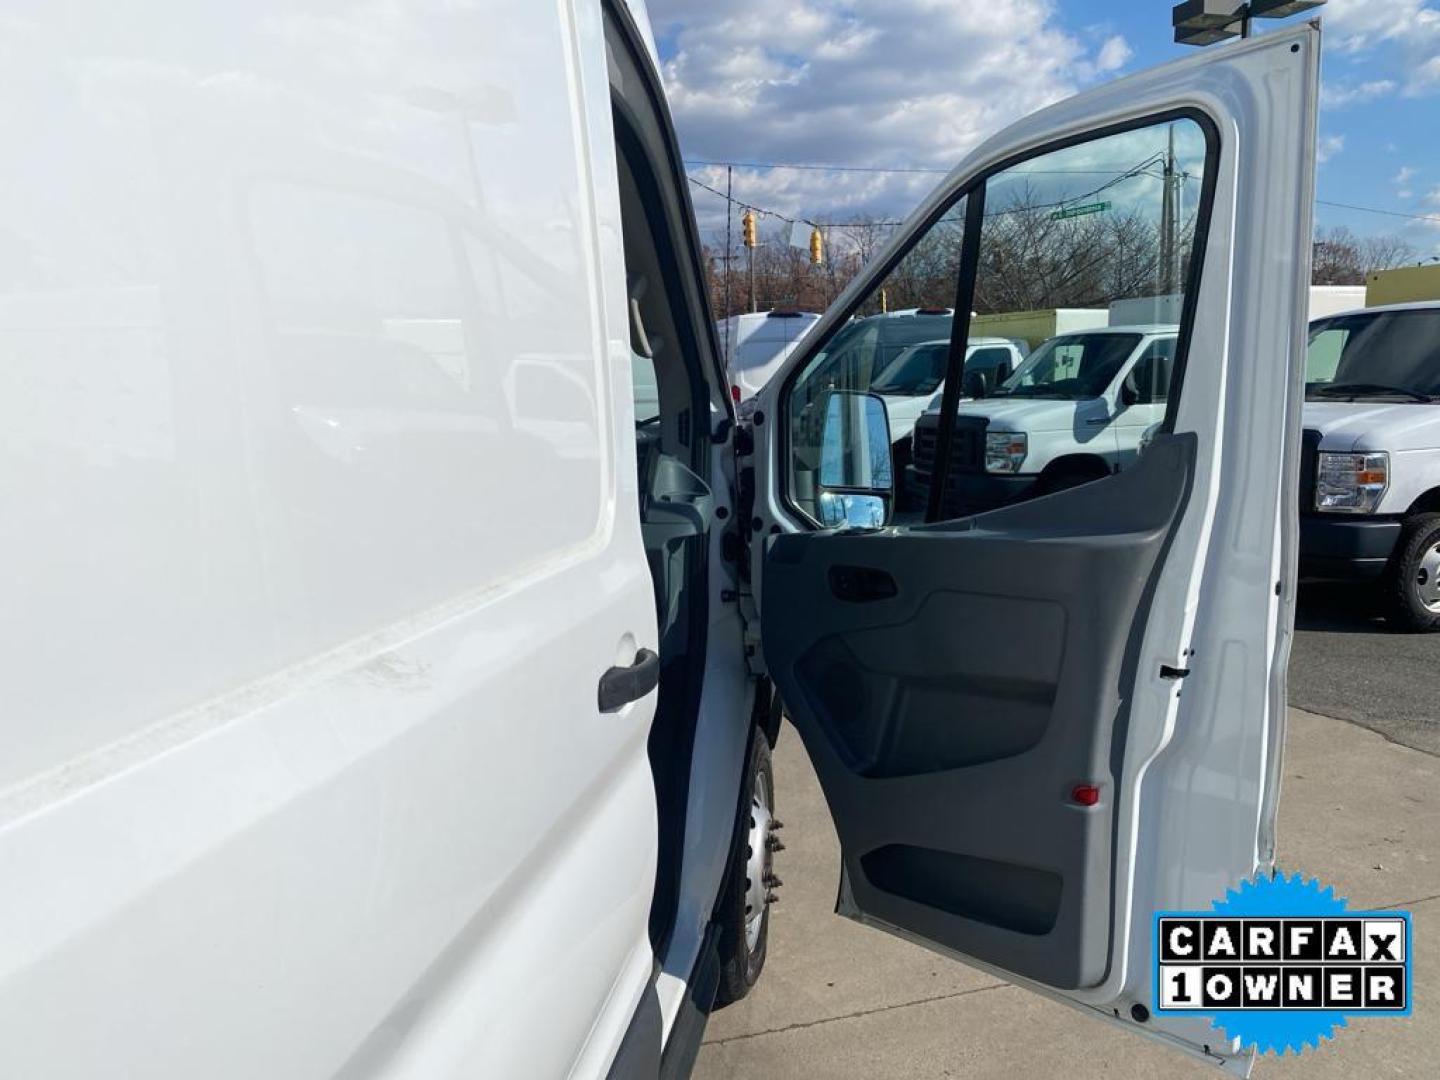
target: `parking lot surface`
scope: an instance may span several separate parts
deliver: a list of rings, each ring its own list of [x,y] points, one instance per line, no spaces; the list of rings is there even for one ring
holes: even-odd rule
[[[1440,636],[1393,633],[1378,613],[1374,588],[1333,585],[1302,586],[1297,617],[1297,634],[1290,670],[1290,702],[1297,707],[1361,724],[1401,744],[1440,755]]]
[[[701,1080],[732,1078],[980,1078],[1215,1077],[1216,1070],[901,940],[833,915],[839,853],[826,806],[797,735],[787,727],[776,751],[777,796],[788,847],[778,868],[786,883],[773,913],[766,975],[748,999],[712,1016],[694,1075]],[[1262,1058],[1253,1074],[1258,1077],[1440,1076],[1440,935],[1431,928],[1440,925],[1440,759],[1348,722],[1291,710],[1280,824],[1280,864],[1319,876],[1359,908],[1407,907],[1415,917],[1414,1016],[1406,1020],[1356,1019],[1331,1042],[1301,1058]],[[1325,665],[1330,642],[1321,635],[1301,643],[1296,663]]]

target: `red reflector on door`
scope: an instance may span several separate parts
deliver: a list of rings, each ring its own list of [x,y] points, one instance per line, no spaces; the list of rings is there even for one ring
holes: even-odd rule
[[[1079,805],[1089,807],[1097,804],[1100,797],[1100,790],[1097,785],[1081,784],[1074,787],[1071,793],[1072,801]]]
[[[732,399],[736,404],[740,404],[742,392],[740,388],[737,384],[732,384],[731,389]]]

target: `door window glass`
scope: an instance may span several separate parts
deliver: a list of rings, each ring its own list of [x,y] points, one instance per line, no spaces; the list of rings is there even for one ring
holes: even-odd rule
[[[1176,339],[1167,337],[1155,340],[1146,349],[1127,379],[1132,404],[1156,404],[1167,402],[1174,361]]]
[[[1332,382],[1350,332],[1346,328],[1335,327],[1324,329],[1312,335],[1308,348],[1305,379],[1306,385]]]
[[[1112,431],[1121,412],[1133,403],[1168,403],[1186,353],[1178,335],[1188,286],[1199,263],[1195,237],[1203,233],[1210,141],[1200,121],[1182,116],[1114,132],[1030,157],[991,174],[948,210],[854,306],[851,319],[822,344],[792,383],[786,400],[788,490],[795,505],[814,519],[821,419],[814,405],[827,390],[880,391],[893,412],[900,387],[931,394],[943,389],[951,363],[952,308],[961,311],[967,353],[944,465],[939,464],[942,423],[939,394],[915,423],[891,424],[911,458],[895,469],[894,507],[902,524],[928,506],[932,484],[947,493],[933,513],[946,518],[973,514],[1114,475],[1140,459]],[[997,361],[981,335],[1023,341],[1033,351],[1005,377],[995,378]],[[1148,337],[1155,343],[1136,360]]]
[[[1049,340],[1027,359],[1003,385],[996,389],[995,397],[1030,398],[1048,398],[1062,400],[1083,400],[1097,397],[1110,385],[1142,338],[1138,334],[1104,332],[1056,337]]]
[[[832,516],[822,512],[819,477],[830,396],[835,390],[911,397],[931,393],[939,387],[951,337],[965,218],[964,199],[948,209],[871,290],[862,297],[845,323],[815,352],[789,390],[786,407],[789,494],[797,506],[817,523]],[[893,471],[874,473],[893,480]]]

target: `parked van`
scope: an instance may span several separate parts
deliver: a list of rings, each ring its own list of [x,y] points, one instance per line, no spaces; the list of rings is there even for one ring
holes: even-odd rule
[[[884,398],[889,418],[891,435],[895,443],[909,440],[915,423],[942,387],[951,343],[947,338],[910,345],[899,353],[874,379],[870,389]],[[971,338],[968,342],[965,357],[966,376],[979,377],[989,386],[1000,386],[1023,360],[1025,354],[1015,342],[1002,338]]]
[[[1392,305],[1348,312],[1312,323],[1306,373],[1305,429],[1301,497],[1301,573],[1311,578],[1373,580],[1381,591],[1389,618],[1400,628],[1412,631],[1440,630],[1440,302]]]
[[[952,444],[952,465],[945,505],[947,514],[974,513],[1103,478],[1129,468],[1139,455],[1143,433],[1164,417],[1172,376],[1178,332],[1177,326],[1155,325],[1097,329],[1051,338],[1030,355],[1007,380],[982,400],[961,403],[956,429],[963,434]],[[907,488],[927,494],[932,479],[940,422],[941,399],[937,396],[916,424],[913,461],[907,476]]]
[[[739,414],[707,301],[699,238],[642,3],[592,0],[363,5],[284,0],[215,4],[36,4],[7,26],[4,192],[0,346],[4,695],[0,729],[0,1075],[12,1078],[669,1077],[688,1073],[709,1011],[744,996],[765,966],[780,807],[769,760],[783,704],[826,792],[843,855],[836,910],[1061,1000],[1084,1016],[1243,1074],[1253,1055],[1154,1000],[1152,911],[1201,909],[1246,875],[1271,869],[1287,656],[1296,550],[1276,517],[1251,511],[1294,494],[1310,219],[1298,205],[1313,176],[1320,40],[1314,25],[1277,31],[1087,92],[1001,131],[960,163]],[[1124,169],[1168,134],[1203,174],[1189,307],[1165,424],[1138,465],[1090,486],[962,522],[872,529],[893,505],[893,463],[874,350],[836,363],[832,346],[897,265],[957,212],[986,230],[985,195],[1000,183],[1094,184],[1072,166]],[[957,264],[954,294],[973,307],[975,274]],[[1207,243],[1264,220],[1248,244]],[[1156,219],[1158,184],[1132,200]]]
[[[741,314],[717,321],[717,333],[725,354],[732,387],[732,396],[737,403],[753,396],[791,353],[820,318],[818,314],[787,309],[777,309],[768,312]]]

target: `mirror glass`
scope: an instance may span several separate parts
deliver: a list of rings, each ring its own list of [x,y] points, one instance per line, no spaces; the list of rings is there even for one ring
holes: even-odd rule
[[[887,500],[881,496],[864,494],[840,493],[822,490],[818,502],[820,523],[828,527],[881,528],[886,524],[887,512]]]
[[[894,487],[886,412],[883,400],[876,395],[844,391],[832,391],[827,395],[822,436],[819,482],[822,488],[888,492]]]
[[[877,528],[886,524],[893,482],[889,426],[884,401],[877,395],[849,391],[829,391],[819,403],[823,417],[820,444],[816,517],[823,526]]]

